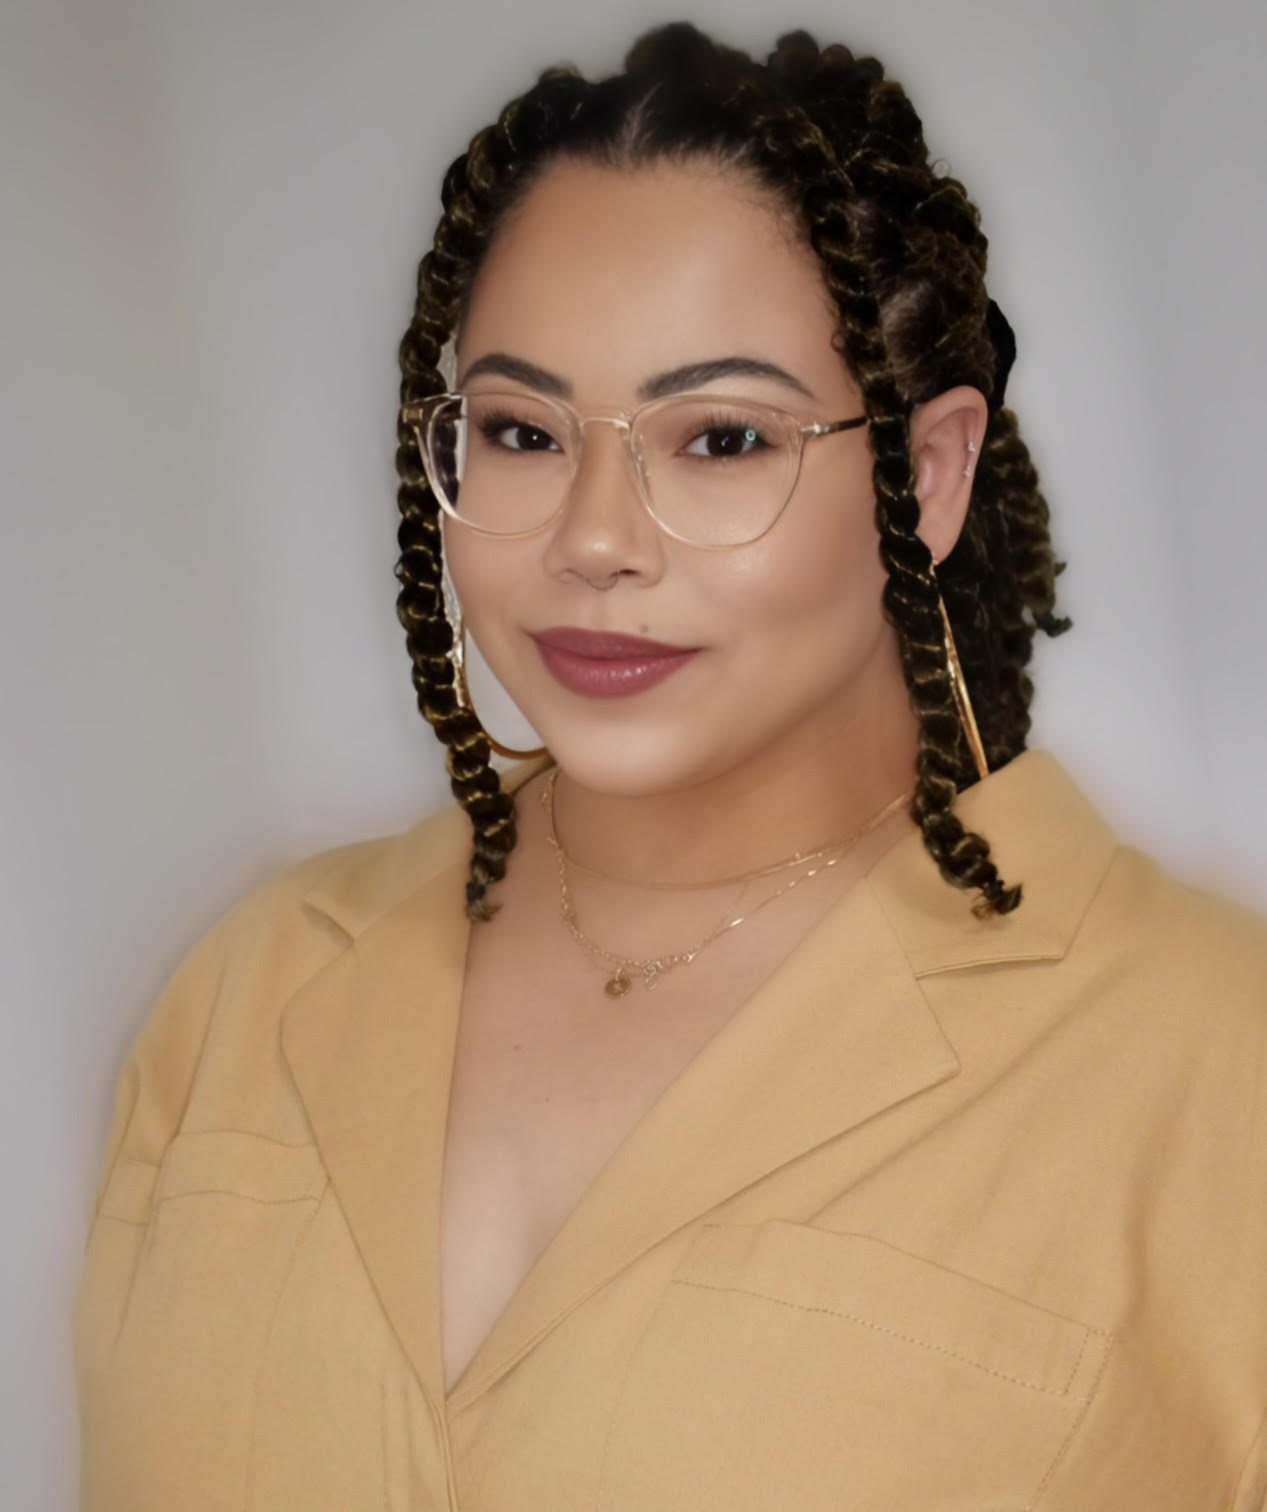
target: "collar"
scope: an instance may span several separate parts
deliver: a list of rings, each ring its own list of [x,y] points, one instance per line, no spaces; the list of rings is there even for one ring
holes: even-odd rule
[[[1116,835],[1051,751],[1032,747],[957,796],[955,810],[966,828],[983,834],[1005,882],[1024,884],[1021,905],[1010,914],[977,920],[970,911],[977,894],[959,889],[944,880],[917,832],[908,833],[877,860],[865,877],[917,976],[996,961],[1058,959],[1065,954],[1116,846]],[[304,902],[324,914],[353,938],[441,873],[465,864],[471,842],[470,820],[457,803],[453,802],[400,834],[331,852],[330,865],[304,896]],[[504,790],[511,794],[552,762],[545,756],[516,763],[501,775]]]
[[[469,820],[455,803],[403,833],[334,851],[303,901],[317,916],[325,961],[292,996],[282,1012],[281,1047],[354,1242],[425,1395],[439,1414],[459,1412],[474,1402],[590,1295],[648,1250],[828,1141],[839,1141],[831,1177],[841,1189],[864,1177],[871,1140],[848,1141],[849,1133],[959,1074],[962,1063],[919,982],[929,975],[1002,960],[1060,960],[1068,948],[1116,847],[1110,830],[1049,752],[1030,749],[959,796],[956,807],[965,825],[987,837],[1005,880],[1025,886],[1016,911],[984,922],[970,914],[974,896],[943,881],[916,831],[904,836],[832,904],[778,967],[736,1010],[631,1130],[543,1251],[451,1392],[445,1393],[440,1304],[439,1230],[447,1116],[469,931],[462,888],[470,842]],[[504,775],[511,792],[550,760],[543,756]]]

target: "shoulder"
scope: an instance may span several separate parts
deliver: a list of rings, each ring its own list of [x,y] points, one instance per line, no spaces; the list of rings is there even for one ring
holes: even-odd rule
[[[176,979],[192,984],[204,1010],[212,1011],[226,1000],[249,1001],[256,1012],[262,997],[280,1001],[371,925],[443,874],[451,874],[453,896],[460,903],[473,840],[471,818],[453,797],[398,831],[344,842],[303,856],[278,868],[248,890],[200,937],[176,973]],[[547,763],[535,759],[515,763],[501,775],[503,791],[512,794]]]
[[[1201,983],[1207,994],[1234,988],[1243,991],[1261,1014],[1267,1014],[1267,917],[1221,890],[1184,880],[1146,852],[1130,845],[1118,845],[1079,931],[1082,947],[1116,961],[1122,966],[1152,964],[1155,973],[1178,984]]]
[[[1122,844],[1116,852],[1066,958],[1070,1002],[1102,1058],[1138,1088],[1154,1088],[1156,1106],[1170,1109],[1169,1117],[1191,1119],[1195,1138],[1206,1144],[1217,1142],[1216,1130],[1223,1130],[1227,1149],[1254,1150],[1252,1185],[1263,1189],[1246,1200],[1262,1202],[1267,1140],[1267,918],[1222,892],[1183,880],[1144,851]]]
[[[455,799],[449,799],[400,831],[341,844],[304,857],[276,872],[244,897],[234,911],[238,928],[247,934],[274,929],[289,917],[321,915],[352,937],[438,875],[468,862],[472,846],[472,820]],[[514,762],[501,774],[502,790],[510,796],[551,761],[537,758]]]
[[[471,818],[455,799],[450,799],[399,832],[350,842],[312,854],[284,868],[244,898],[237,908],[242,927],[247,933],[274,930],[287,919],[323,917],[329,925],[353,937],[440,874],[468,865],[473,843]],[[512,795],[551,761],[534,758],[512,763],[500,776],[503,792]]]
[[[470,846],[470,820],[456,802],[448,802],[400,831],[349,841],[308,854],[280,867],[242,895],[211,932],[222,936],[224,954],[241,964],[264,957],[294,957],[301,968],[308,957],[326,954],[331,943],[342,945],[443,872],[465,862]]]
[[[246,1105],[254,1096],[281,1104],[277,1045],[284,1008],[302,988],[348,948],[361,930],[450,866],[461,898],[456,866],[464,860],[470,824],[462,810],[453,802],[399,832],[352,841],[309,854],[279,868],[247,891],[199,936],[171,974],[134,1039],[121,1074],[108,1158],[112,1164],[126,1141],[134,1158],[153,1164],[172,1135],[192,1117],[201,1126],[252,1127]]]

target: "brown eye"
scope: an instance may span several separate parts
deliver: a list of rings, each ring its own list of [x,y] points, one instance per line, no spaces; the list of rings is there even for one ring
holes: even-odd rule
[[[508,412],[481,415],[478,427],[481,435],[491,445],[514,451],[545,451],[557,448],[557,443],[545,430]]]
[[[750,419],[719,416],[710,419],[691,439],[684,449],[687,455],[720,460],[740,457],[769,448],[771,442]]]

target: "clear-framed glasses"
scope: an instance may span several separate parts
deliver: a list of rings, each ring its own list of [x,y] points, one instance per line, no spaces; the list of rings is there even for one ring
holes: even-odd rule
[[[653,401],[633,411],[583,417],[566,402],[516,391],[481,390],[470,394],[442,393],[403,407],[402,419],[416,431],[428,481],[442,509],[454,520],[488,535],[513,537],[531,534],[545,527],[564,506],[580,464],[585,425],[609,422],[624,431],[643,502],[660,527],[671,536],[692,545],[721,548],[751,543],[766,533],[783,513],[799,478],[805,441],[867,424],[867,416],[808,424],[779,407],[713,393],[687,393]]]

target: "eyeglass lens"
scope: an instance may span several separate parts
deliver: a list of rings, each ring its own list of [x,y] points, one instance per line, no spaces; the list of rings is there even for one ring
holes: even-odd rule
[[[774,522],[790,495],[799,461],[801,433],[791,418],[747,401],[707,396],[679,398],[641,414],[633,441],[643,467],[650,508],[667,529],[684,540],[707,545],[739,544],[756,539]],[[579,465],[581,430],[564,412],[543,401],[519,393],[485,392],[446,401],[434,414],[426,436],[433,479],[457,517],[491,533],[518,533],[542,526],[562,505]]]

